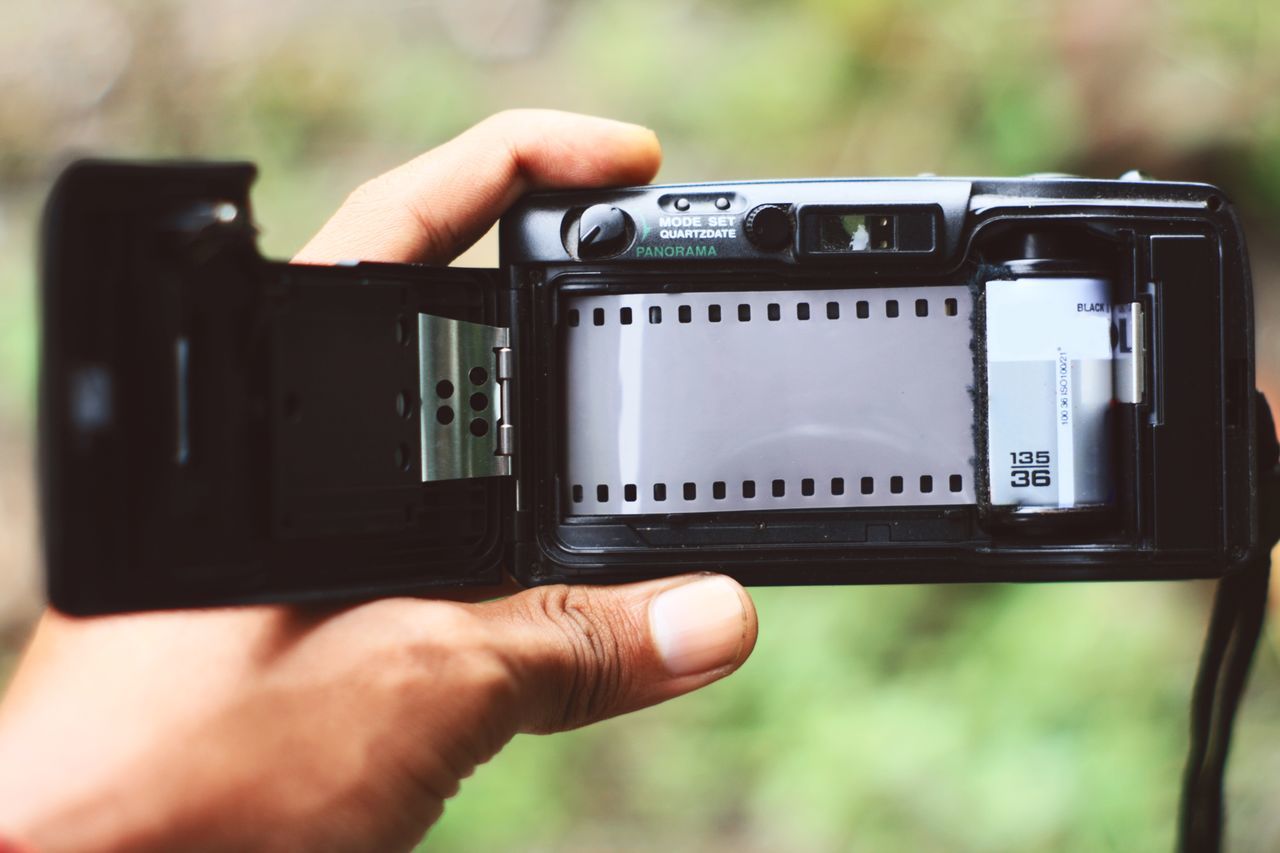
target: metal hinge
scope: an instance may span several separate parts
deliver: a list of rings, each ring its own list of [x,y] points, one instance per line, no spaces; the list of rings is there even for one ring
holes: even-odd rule
[[[508,328],[419,314],[422,481],[510,475],[515,442],[514,427],[511,422],[510,387],[513,376],[513,359]]]
[[[500,457],[506,457],[508,468],[505,473],[510,473],[510,457],[514,456],[515,439],[514,426],[511,422],[512,400],[511,387],[514,379],[513,362],[513,353],[509,346],[502,346],[495,349],[495,361],[499,392],[499,409],[501,416],[497,426],[497,439],[495,453]]]

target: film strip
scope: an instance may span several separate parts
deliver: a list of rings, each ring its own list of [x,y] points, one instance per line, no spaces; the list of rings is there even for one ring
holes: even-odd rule
[[[569,515],[676,513],[786,509],[957,505],[975,503],[970,294],[965,286],[573,296],[564,303],[567,445],[564,501]]]

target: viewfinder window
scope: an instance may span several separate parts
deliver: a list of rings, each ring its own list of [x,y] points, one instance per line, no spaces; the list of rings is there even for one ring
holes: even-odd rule
[[[807,253],[827,255],[895,254],[901,252],[931,252],[935,249],[934,216],[930,211],[895,208],[883,211],[847,209],[818,209],[803,212],[801,218],[801,245]]]

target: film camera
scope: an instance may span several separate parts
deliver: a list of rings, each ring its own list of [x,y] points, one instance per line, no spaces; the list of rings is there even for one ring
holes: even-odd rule
[[[67,169],[51,198],[45,223],[40,443],[47,559],[52,603],[75,614],[240,602],[376,596],[500,582],[506,570],[522,583],[624,581],[707,567],[756,584],[1175,578],[1224,575],[1259,554],[1259,447],[1249,271],[1240,225],[1222,193],[1209,185],[1046,176],[1015,179],[816,180],[663,186],[528,195],[501,221],[501,268],[485,270],[357,263],[322,268],[263,260],[256,248],[249,203],[252,165],[81,163]]]
[[[1219,190],[1200,184],[1066,178],[827,180],[682,185],[528,195],[501,221],[501,268],[481,270],[359,263],[322,267],[266,261],[257,253],[248,197],[252,165],[79,163],[63,174],[48,205],[44,239],[40,460],[47,571],[52,604],[73,614],[249,602],[360,598],[498,583],[508,571],[521,583],[625,581],[707,567],[755,584],[857,583],[1221,577],[1191,704],[1191,746],[1183,778],[1178,849],[1217,851],[1223,822],[1222,781],[1235,716],[1265,613],[1271,544],[1280,538],[1278,450],[1269,410],[1255,388],[1250,276],[1240,225]]]

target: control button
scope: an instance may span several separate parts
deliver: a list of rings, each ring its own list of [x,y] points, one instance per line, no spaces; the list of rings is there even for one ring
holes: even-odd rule
[[[580,219],[578,229],[578,256],[585,259],[595,259],[607,257],[621,252],[627,245],[631,228],[631,218],[623,211],[616,207],[605,204],[596,204],[584,211]]]
[[[775,204],[765,204],[755,208],[748,213],[744,222],[745,231],[749,241],[762,250],[775,251],[790,245],[792,234],[791,220],[787,207]]]
[[[679,198],[674,202],[674,206],[679,212],[688,211],[690,208],[690,201],[686,198]]]
[[[1128,182],[1137,181],[1151,181],[1155,179],[1148,173],[1136,169],[1132,169],[1127,171],[1120,176],[1119,180]]]
[[[715,205],[717,209],[722,211],[727,210],[730,206],[730,202],[728,198],[724,197],[720,197],[716,199]]]

